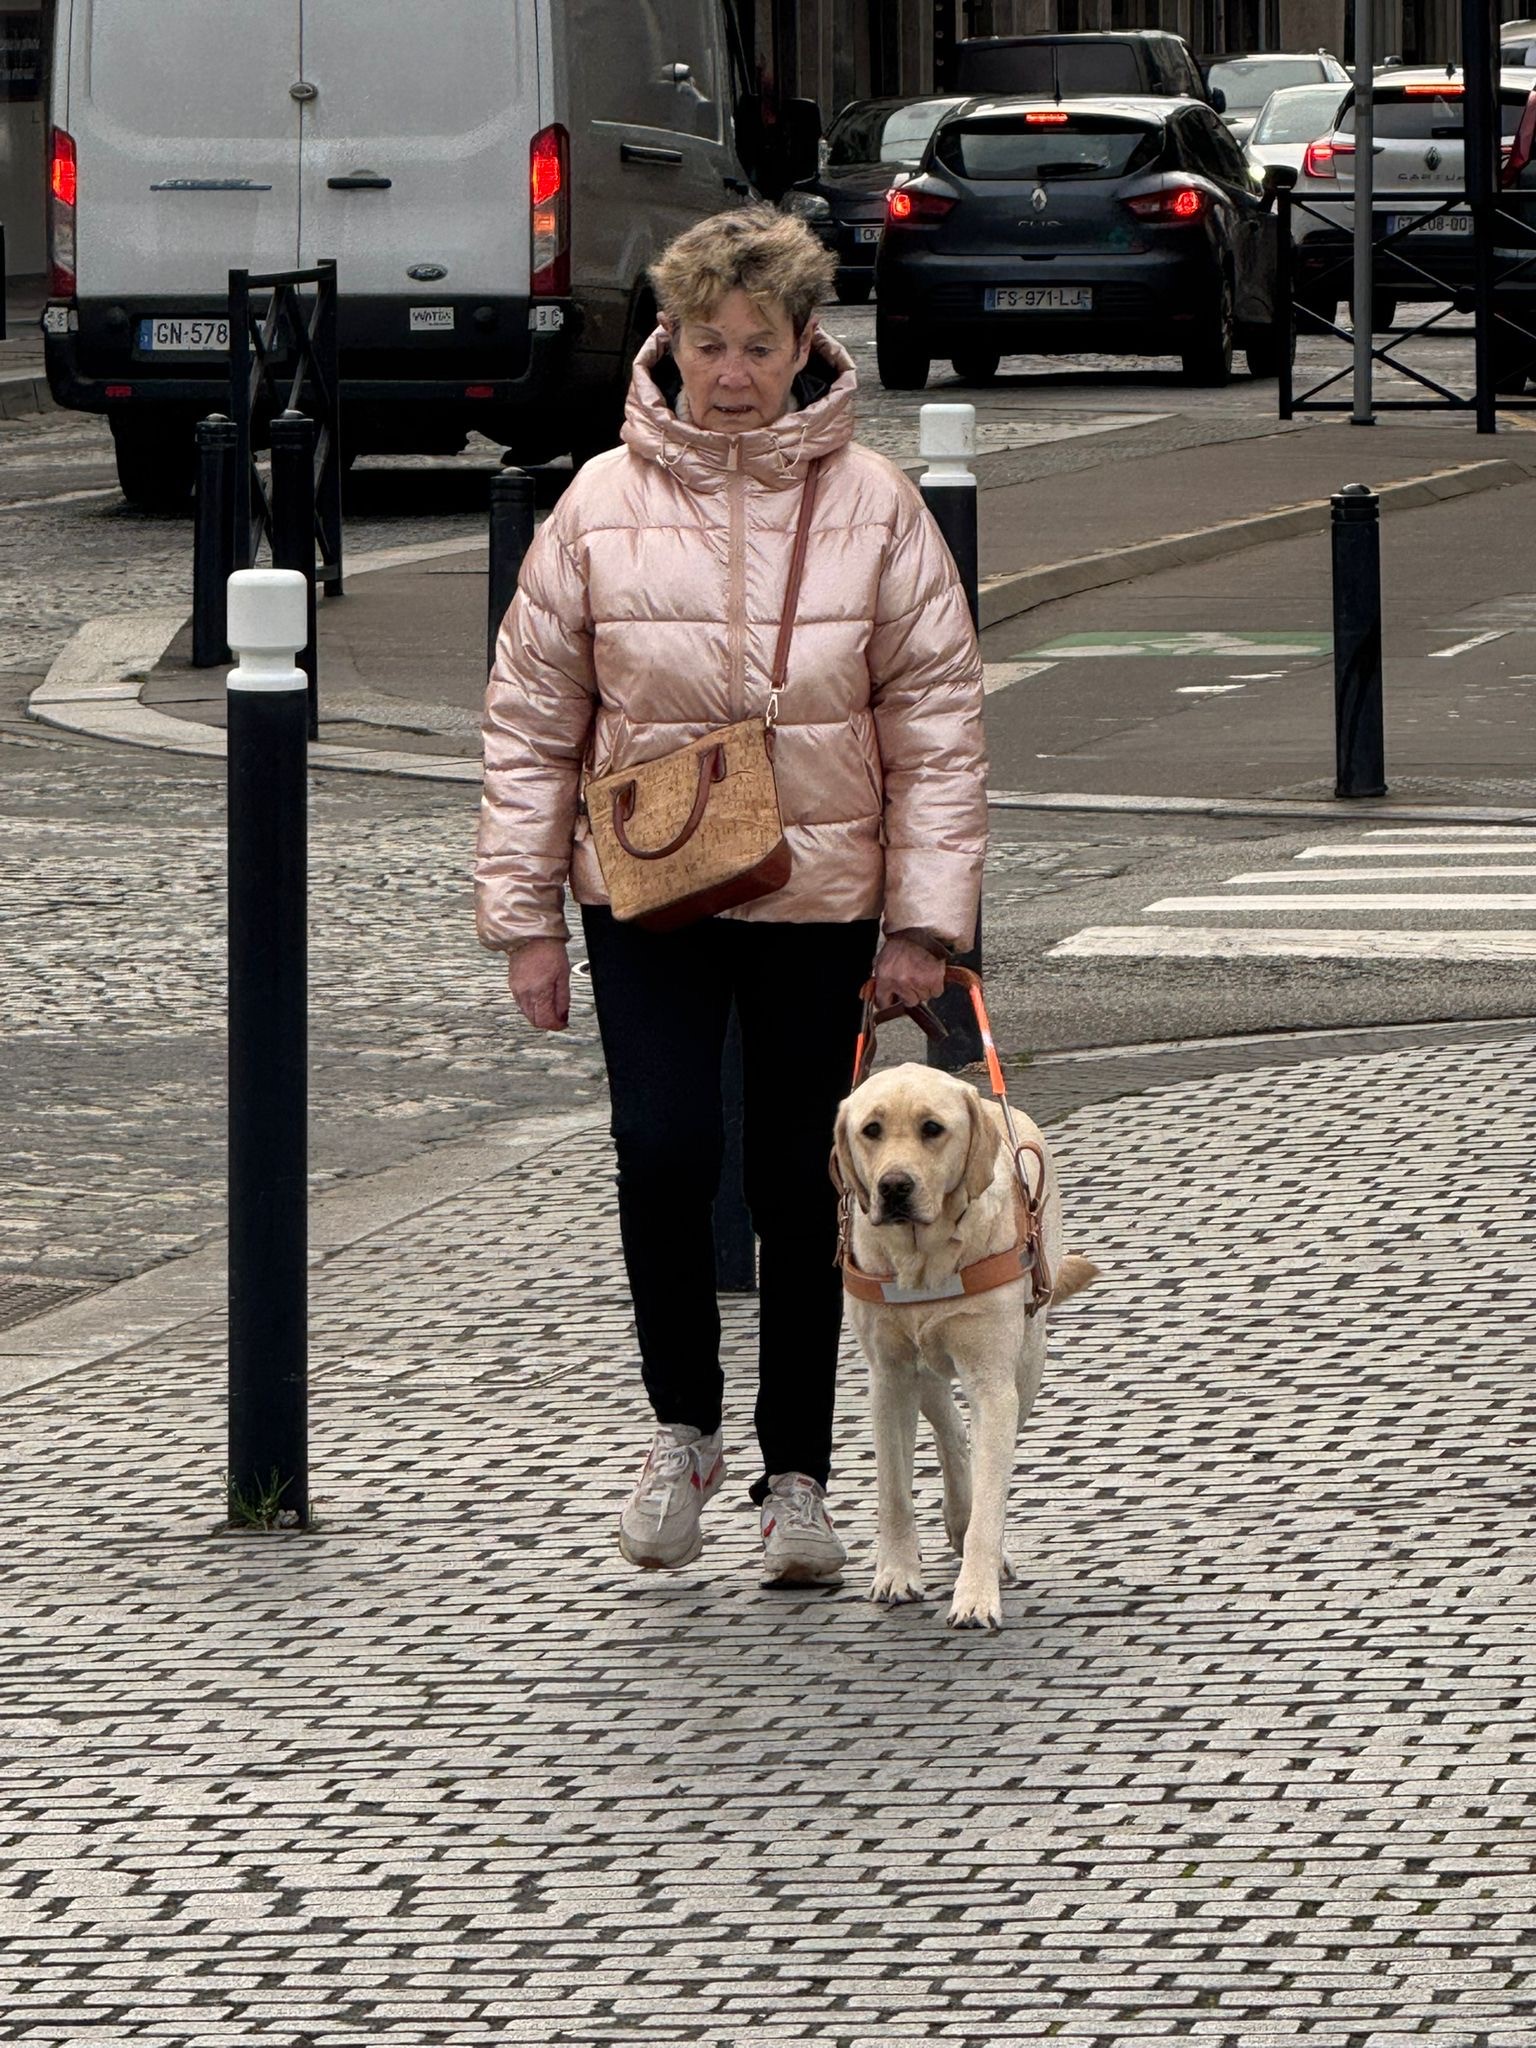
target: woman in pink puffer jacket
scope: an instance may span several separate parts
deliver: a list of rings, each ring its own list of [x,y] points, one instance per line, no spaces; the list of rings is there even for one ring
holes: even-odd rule
[[[486,699],[484,792],[476,871],[480,940],[509,955],[510,988],[532,1026],[558,1030],[569,1018],[565,884],[579,903],[612,1101],[620,1224],[655,1438],[620,1522],[620,1550],[637,1566],[683,1565],[701,1550],[700,1510],[724,1474],[712,1211],[722,1153],[721,1052],[733,1002],[743,1033],[747,1199],[760,1246],[759,1506],[770,1583],[835,1582],[845,1555],[826,1514],[841,1299],[828,1147],[860,1017],[859,987],[872,970],[882,1005],[936,996],[948,954],[971,943],[986,835],[981,659],[953,561],[913,487],[890,462],[853,441],[853,363],[813,322],[832,262],[800,221],[751,207],[689,229],[653,269],[663,323],[636,360],[621,448],[587,462],[533,542],[500,634]],[[764,708],[806,467],[822,461],[773,759],[793,866],[787,886],[734,910],[664,934],[614,919],[578,794],[588,752],[596,775],[652,759]]]

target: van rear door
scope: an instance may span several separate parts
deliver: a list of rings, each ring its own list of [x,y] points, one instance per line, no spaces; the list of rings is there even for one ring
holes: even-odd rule
[[[535,0],[439,0],[388,9],[385,21],[375,0],[302,0],[302,68],[315,94],[303,107],[300,242],[305,264],[335,257],[342,295],[410,297],[428,314],[433,297],[525,295],[529,280],[529,149],[539,125]],[[438,272],[436,280],[412,281],[416,268]]]
[[[77,144],[76,272],[81,299],[225,295],[231,266],[262,271],[292,267],[297,255],[300,104],[290,93],[300,79],[299,0],[259,7],[237,0],[78,0],[73,10],[67,99],[54,110]]]

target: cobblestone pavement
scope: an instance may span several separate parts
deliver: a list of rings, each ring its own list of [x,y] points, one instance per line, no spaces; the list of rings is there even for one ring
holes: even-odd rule
[[[0,882],[7,970],[0,978],[0,1116],[8,1135],[8,1167],[0,1179],[0,1274],[101,1283],[203,1245],[224,1227],[224,805],[221,767],[132,754],[56,741],[0,727]],[[317,775],[311,792],[311,1105],[316,1187],[368,1172],[523,1109],[579,1106],[604,1094],[591,1002],[578,976],[572,1029],[534,1035],[515,1018],[498,964],[475,945],[468,880],[477,798],[475,790]],[[993,854],[998,916],[1023,916],[1033,899],[1119,869],[1131,855],[1097,830],[1013,839],[1005,820]],[[111,800],[87,794],[106,776]]]
[[[1178,1084],[1076,1112],[1058,1128],[1071,1240],[1105,1262],[1106,1280],[1059,1318],[1044,1395],[1021,1445],[1011,1524],[1022,1577],[999,1638],[950,1636],[944,1600],[886,1615],[863,1602],[874,1484],[858,1368],[846,1371],[836,1497],[855,1560],[840,1593],[762,1591],[745,1485],[751,1306],[727,1310],[734,1467],[700,1564],[675,1575],[633,1575],[615,1557],[610,1523],[644,1435],[600,1132],[577,1132],[517,1171],[444,1201],[329,1259],[315,1276],[313,1475],[322,1528],[306,1539],[219,1535],[221,1333],[216,1320],[7,1402],[15,1543],[0,1570],[7,1657],[0,1686],[0,2041],[349,2048],[508,2042],[874,2048],[901,2041],[1265,2044],[1524,2048],[1530,2037],[1529,1721],[1531,1324],[1536,1278],[1529,1032],[1480,1044],[1369,1053]],[[941,1554],[936,1476],[924,1443],[918,1500],[931,1562]]]

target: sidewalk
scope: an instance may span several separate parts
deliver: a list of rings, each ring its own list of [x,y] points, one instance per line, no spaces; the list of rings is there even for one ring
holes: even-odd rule
[[[887,2048],[898,2041],[1281,2044],[1518,2048],[1529,2022],[1529,1853],[1520,1830],[1531,1565],[1525,1447],[1536,1419],[1527,1355],[1536,1273],[1528,1032],[1178,1081],[1079,1110],[1056,1128],[1073,1242],[1105,1263],[1106,1280],[1059,1318],[1042,1401],[1023,1435],[1010,1521],[1020,1576],[999,1638],[950,1636],[933,1459],[923,1431],[918,1501],[933,1598],[889,1615],[865,1604],[874,1482],[861,1368],[847,1357],[835,1501],[854,1556],[842,1591],[783,1595],[756,1585],[749,1440],[751,1304],[727,1303],[729,1476],[700,1563],[677,1575],[630,1573],[615,1556],[611,1523],[645,1435],[601,1131],[588,1119],[438,1156],[436,1186],[322,1198],[313,1293],[313,1536],[221,1533],[223,1329],[217,1257],[184,1262],[0,1339],[12,1473],[0,1814],[0,2039],[210,2048],[705,2042],[719,2048]]]
[[[1383,489],[1384,564],[1390,599],[1444,585],[1423,575],[1439,522],[1451,519],[1479,590],[1502,574],[1518,589],[1526,573],[1516,543],[1536,522],[1536,438],[1515,429],[1483,442],[1464,424],[1393,423],[1366,434],[1332,423],[1137,455],[1149,429],[1111,431],[979,462],[984,614],[1002,618],[983,635],[994,688],[1011,680],[1002,663],[1029,657],[1059,616],[1075,629],[1137,618],[1151,595],[1190,589],[1187,625],[1239,623],[1245,632],[1293,626],[1296,595],[1325,642],[1329,628],[1326,540],[1328,496],[1348,480]],[[320,607],[322,738],[335,746],[413,755],[468,776],[478,755],[486,602],[482,547],[356,577],[343,600]],[[1042,692],[1033,680],[991,703],[995,784],[1024,791],[1062,787],[1055,738],[1044,748],[1036,736],[1040,708],[1053,720],[1055,697],[1078,738],[1118,710],[1093,701],[1103,667],[1078,661]],[[1326,724],[1296,763],[1261,761],[1267,746],[1247,742],[1248,720],[1270,724],[1270,706],[1254,694],[1224,702],[1217,759],[1198,784],[1234,797],[1320,780],[1332,735]],[[190,669],[185,629],[148,677],[141,700],[159,714],[216,732],[223,719],[224,671]],[[1171,728],[1162,745],[1142,722],[1112,785],[1127,792],[1177,789],[1184,738]],[[1433,766],[1412,756],[1414,732],[1400,725],[1392,768],[1411,777]],[[1209,670],[1185,662],[1179,682],[1208,681]],[[1528,746],[1524,726],[1503,738],[1519,750]],[[1300,563],[1293,589],[1285,586],[1285,563]],[[1071,787],[1111,786],[1090,778]]]

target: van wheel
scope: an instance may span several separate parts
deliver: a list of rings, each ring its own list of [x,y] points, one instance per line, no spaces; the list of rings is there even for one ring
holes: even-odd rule
[[[926,385],[931,365],[931,355],[923,342],[898,331],[894,332],[876,317],[876,354],[879,379],[884,388],[895,390],[922,390]]]
[[[117,413],[109,414],[119,484],[126,501],[138,509],[163,514],[186,513],[192,510],[196,471],[196,447],[192,422],[177,413],[158,411],[126,419]]]
[[[1222,277],[1216,306],[1200,338],[1181,352],[1182,374],[1187,383],[1206,388],[1221,388],[1231,379],[1235,332],[1234,299],[1230,279]]]
[[[840,276],[835,280],[834,289],[836,300],[844,305],[864,304],[869,301],[873,286],[873,278],[847,279]]]
[[[1001,358],[1001,352],[982,348],[960,351],[951,358],[952,368],[961,382],[968,385],[989,385],[997,375]]]

